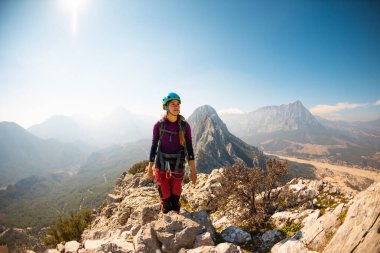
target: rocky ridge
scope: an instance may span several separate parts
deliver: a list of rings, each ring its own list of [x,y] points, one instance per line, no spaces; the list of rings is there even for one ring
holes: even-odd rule
[[[345,194],[337,187],[321,180],[310,180],[295,178],[285,186],[293,192],[296,197],[294,201],[300,204],[295,208],[286,209],[279,207],[271,218],[273,229],[252,234],[239,227],[230,216],[220,216],[216,202],[219,187],[223,187],[222,169],[216,169],[209,175],[199,174],[199,180],[195,185],[189,184],[184,185],[183,192],[183,205],[182,212],[178,214],[172,212],[165,215],[160,214],[159,198],[155,185],[142,174],[133,175],[125,173],[119,179],[113,193],[109,194],[103,206],[96,213],[96,217],[89,228],[82,234],[82,243],[74,242],[67,242],[48,252],[188,252],[240,252],[244,249],[254,252],[332,252],[339,248],[348,249],[341,252],[360,252],[363,247],[377,253],[380,249],[378,228],[379,224],[380,183],[374,184],[366,190],[355,196]],[[287,228],[294,226],[300,228],[291,235],[287,234]],[[355,229],[353,224],[364,224]],[[281,191],[284,187],[278,187],[275,191]]]
[[[264,160],[265,156],[263,154],[258,148],[247,144],[229,132],[224,122],[220,118],[214,108],[208,105],[203,105],[205,106],[198,107],[189,118],[188,121],[192,128],[192,135],[195,155],[197,158],[197,162],[200,172],[209,173],[214,169],[234,164],[237,161],[242,161],[250,167],[257,165],[263,168],[265,165]]]

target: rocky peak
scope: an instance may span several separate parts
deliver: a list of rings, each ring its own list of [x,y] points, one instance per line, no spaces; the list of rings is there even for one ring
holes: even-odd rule
[[[197,123],[202,122],[205,120],[211,119],[211,120],[215,127],[219,128],[223,131],[228,132],[227,128],[223,121],[220,118],[217,113],[215,109],[209,105],[203,105],[205,106],[198,107],[189,118],[189,122],[192,123]]]
[[[210,173],[212,169],[221,167],[232,164],[237,160],[243,161],[249,166],[253,166],[256,161],[262,161],[258,163],[263,165],[263,155],[258,149],[245,143],[230,133],[224,123],[219,117],[215,109],[208,105],[204,105],[196,109],[192,115],[190,116],[188,121],[192,128],[192,133],[195,155],[197,158],[198,170],[202,172]]]
[[[250,113],[250,118],[256,122],[258,122],[251,127],[255,132],[260,133],[264,133],[280,131],[291,131],[303,129],[307,129],[311,127],[322,127],[315,117],[306,109],[300,101],[296,101],[296,102],[284,105],[276,106],[271,106],[263,107],[257,110]]]

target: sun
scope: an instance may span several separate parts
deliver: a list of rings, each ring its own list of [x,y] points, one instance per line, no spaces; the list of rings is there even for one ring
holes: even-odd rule
[[[81,9],[85,6],[86,2],[86,0],[60,0],[61,3],[63,7],[70,17],[71,29],[72,34],[74,37],[77,33],[78,27],[78,16]]]

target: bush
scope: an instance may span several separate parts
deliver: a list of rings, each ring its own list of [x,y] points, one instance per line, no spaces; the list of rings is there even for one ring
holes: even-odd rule
[[[290,237],[294,235],[299,231],[300,231],[302,227],[301,223],[287,223],[287,224],[283,226],[280,230],[288,237]]]
[[[136,175],[134,174],[138,173],[146,172],[146,167],[148,166],[149,162],[148,160],[144,160],[144,161],[139,162],[133,165],[128,171],[129,174]]]
[[[69,217],[65,219],[61,216],[58,217],[55,225],[48,228],[47,232],[47,236],[45,237],[44,242],[47,246],[54,246],[63,241],[69,241],[73,240],[80,241],[82,233],[86,227],[90,224],[93,218],[89,210],[85,210],[77,214],[71,213]]]
[[[279,178],[287,173],[287,164],[273,159],[266,160],[266,170],[263,170],[258,167],[252,168],[247,167],[241,162],[237,162],[231,167],[227,167],[223,172],[225,180],[224,179],[222,190],[218,198],[219,204],[218,206],[223,207],[222,212],[230,214],[240,225],[250,229],[256,229],[267,226],[267,219],[270,212],[276,204],[276,196],[272,196],[272,191],[279,183]]]

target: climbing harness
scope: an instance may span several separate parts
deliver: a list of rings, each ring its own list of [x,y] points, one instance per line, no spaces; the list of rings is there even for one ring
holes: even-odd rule
[[[186,161],[187,154],[187,150],[184,146],[177,154],[171,154],[165,153],[161,151],[161,141],[162,137],[165,132],[169,134],[169,142],[172,142],[172,135],[178,135],[180,132],[165,130],[165,122],[162,120],[160,120],[159,136],[159,140],[157,150],[157,159],[161,166],[160,172],[165,173],[166,178],[168,179],[172,177],[175,179],[180,179],[183,175],[183,171],[178,170],[183,166]],[[185,131],[186,123],[185,121],[181,121],[179,125],[179,131]],[[174,170],[171,169],[170,162],[174,163],[172,162],[175,161]]]

